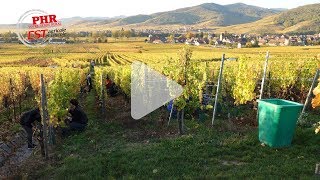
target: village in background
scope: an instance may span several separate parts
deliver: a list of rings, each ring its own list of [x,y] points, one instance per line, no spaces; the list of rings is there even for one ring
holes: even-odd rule
[[[193,45],[197,46],[204,45],[211,45],[215,47],[242,48],[246,47],[273,46],[309,46],[320,45],[320,34],[298,34],[286,35],[288,34],[267,34],[263,35],[247,34],[239,34],[226,32],[222,33],[214,33],[212,29],[207,29],[181,28],[177,30],[151,30],[153,29],[137,30],[134,29],[126,30],[122,28],[121,30],[90,31],[69,32],[67,31],[62,38],[49,38],[49,44],[62,44],[85,43],[102,43],[128,41],[143,41],[147,43],[159,44],[168,43],[176,43]],[[11,31],[8,32],[0,33],[0,43],[21,43],[18,39],[17,34]]]

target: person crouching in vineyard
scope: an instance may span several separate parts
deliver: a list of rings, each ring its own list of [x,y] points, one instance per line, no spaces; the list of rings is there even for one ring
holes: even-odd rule
[[[106,85],[107,93],[112,97],[116,96],[117,92],[115,83],[109,78],[109,77],[108,75],[106,78]]]
[[[31,149],[35,147],[35,146],[32,141],[33,130],[33,126],[32,124],[36,121],[41,122],[41,120],[40,109],[38,108],[31,110],[27,112],[23,113],[20,119],[20,123],[22,127],[23,127],[27,134],[27,138],[28,148]]]
[[[67,136],[71,131],[82,131],[86,128],[88,121],[87,115],[86,114],[79,105],[79,102],[75,99],[71,99],[70,101],[70,105],[69,112],[71,116],[66,119],[65,122],[67,126],[67,127],[62,129],[62,134],[63,136]]]
[[[95,63],[93,60],[90,62],[90,71],[93,72],[94,71]]]
[[[86,78],[86,79],[88,90],[89,93],[93,87],[92,84],[92,78],[90,73],[89,73]]]

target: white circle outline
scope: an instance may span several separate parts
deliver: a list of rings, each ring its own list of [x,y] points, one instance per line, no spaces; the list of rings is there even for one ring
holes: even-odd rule
[[[19,19],[17,24],[16,25],[17,30],[16,34],[18,35],[18,39],[25,45],[29,47],[35,48],[36,47],[41,47],[45,46],[48,39],[46,39],[42,42],[40,44],[36,44],[32,45],[33,44],[24,37],[23,36],[20,31],[21,31],[22,27],[21,26],[24,19],[28,16],[34,14],[41,14],[48,15],[48,13],[42,10],[38,9],[33,9],[31,10],[30,10],[21,15]]]

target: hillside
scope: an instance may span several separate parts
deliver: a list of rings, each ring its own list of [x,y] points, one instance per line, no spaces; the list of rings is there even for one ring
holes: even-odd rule
[[[257,33],[261,34],[268,33],[320,33],[320,3],[314,4],[303,6],[283,12],[279,14],[267,17],[264,18],[255,22],[238,25],[231,26],[219,28],[218,31],[222,32],[226,30],[230,32],[251,33]]]
[[[60,21],[64,24],[70,26],[80,26],[78,25],[84,24],[84,25],[89,23],[96,24],[104,24],[113,22],[118,20],[122,18],[125,18],[125,16],[107,17],[83,17],[75,16],[77,17],[66,18],[62,18]]]
[[[77,30],[83,30],[87,31],[109,29],[118,29],[123,28],[127,29],[131,28],[138,29],[176,29],[187,26],[197,28],[214,28],[216,32],[225,32],[223,31],[242,33],[256,33],[260,34],[273,33],[320,33],[320,3],[307,5],[288,10],[279,8],[275,9],[269,9],[240,3],[225,5],[221,5],[213,3],[207,3],[196,6],[183,8],[171,11],[155,13],[148,15],[144,15],[142,14],[128,17],[120,16],[108,18],[106,17],[85,17],[87,18],[77,17],[61,19],[63,23],[70,31]],[[13,30],[16,25],[0,25],[0,32],[8,29]]]
[[[227,5],[220,5],[212,3],[207,3],[196,6],[189,7],[166,12],[162,12],[149,15],[140,15],[132,16],[124,18],[110,22],[100,23],[109,26],[121,26],[130,25],[149,26],[172,25],[196,25],[200,23],[205,23],[211,26],[223,26],[253,22],[267,16],[276,14],[282,11],[281,10],[269,9],[253,6],[248,5],[240,3]],[[88,25],[93,22],[87,21]]]

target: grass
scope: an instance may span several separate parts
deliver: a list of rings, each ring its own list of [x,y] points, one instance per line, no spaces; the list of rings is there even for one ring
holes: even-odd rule
[[[278,178],[301,178],[308,179],[313,178],[314,174],[315,164],[319,162],[319,145],[320,137],[314,134],[313,129],[303,128],[299,127],[293,140],[293,144],[290,148],[276,149],[261,146],[257,138],[258,134],[256,129],[238,131],[222,128],[227,124],[222,120],[217,120],[216,128],[209,128],[202,125],[189,120],[187,125],[190,129],[188,135],[163,138],[149,138],[142,141],[138,141],[134,142],[128,139],[128,130],[118,123],[109,123],[101,121],[94,106],[95,98],[92,93],[87,97],[85,105],[90,121],[88,128],[84,133],[74,135],[68,138],[57,148],[56,155],[56,163],[49,165],[35,174],[36,178],[46,179],[50,178],[57,179],[117,179],[121,178],[128,179],[186,179],[203,178],[207,179],[218,178]]]

